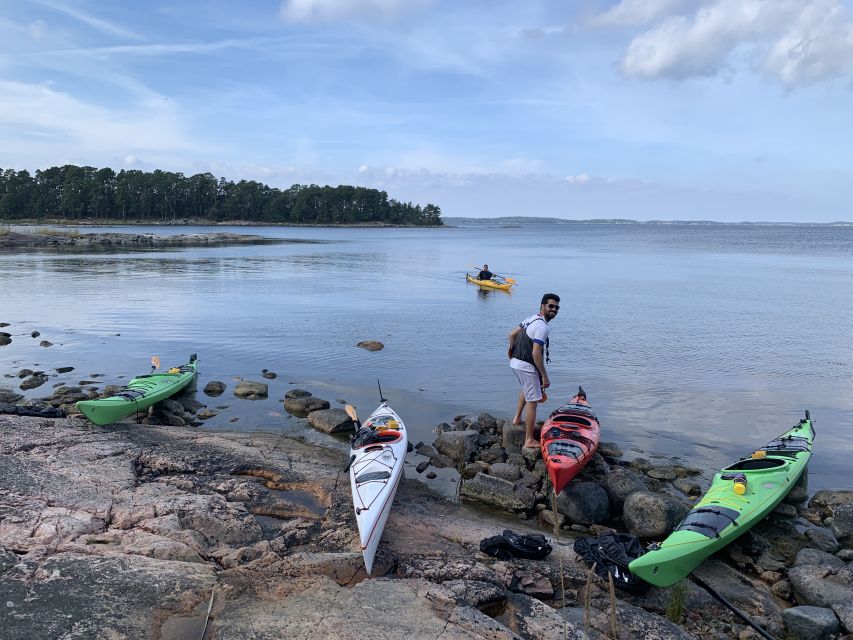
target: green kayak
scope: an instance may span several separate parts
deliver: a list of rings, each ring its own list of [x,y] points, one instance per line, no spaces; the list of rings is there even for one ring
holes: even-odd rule
[[[683,520],[673,533],[661,543],[630,563],[629,568],[632,573],[653,585],[664,587],[672,585],[685,577],[706,558],[743,534],[775,508],[804,473],[811,454],[814,430],[807,410],[804,420],[760,449],[725,468],[715,475],[709,490]]]
[[[98,425],[110,424],[130,415],[144,410],[150,406],[175,394],[189,385],[197,374],[197,361],[196,354],[192,354],[188,363],[171,369],[164,373],[144,375],[134,378],[114,396],[95,400],[78,401],[76,406],[89,420]]]

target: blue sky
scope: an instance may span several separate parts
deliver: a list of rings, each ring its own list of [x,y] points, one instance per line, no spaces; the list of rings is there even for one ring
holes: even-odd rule
[[[232,180],[253,179],[284,188],[294,183],[355,184],[384,189],[397,199],[440,205],[445,216],[537,215],[570,218],[692,219],[821,222],[853,219],[853,12],[847,0],[579,0],[572,1],[290,0],[275,2],[108,2],[60,0],[0,0],[0,167],[29,170],[67,163],[192,173],[207,171]]]

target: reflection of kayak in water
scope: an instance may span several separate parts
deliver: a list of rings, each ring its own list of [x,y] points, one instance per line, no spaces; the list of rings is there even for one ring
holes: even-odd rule
[[[598,422],[588,403],[583,389],[579,388],[578,394],[551,413],[541,429],[540,438],[542,455],[555,493],[560,493],[568,484],[586,465],[595,453],[598,447],[600,430]]]
[[[491,280],[480,280],[473,277],[469,274],[466,274],[466,280],[471,283],[476,284],[482,287],[497,289],[506,291],[510,291],[512,284],[508,283],[502,283]]]
[[[806,410],[805,418],[789,430],[751,454],[724,468],[716,474],[708,491],[671,534],[661,543],[630,563],[629,568],[633,574],[656,586],[666,587],[674,584],[686,576],[706,558],[743,534],[775,508],[790,491],[804,473],[810,458],[814,432],[809,414]]]

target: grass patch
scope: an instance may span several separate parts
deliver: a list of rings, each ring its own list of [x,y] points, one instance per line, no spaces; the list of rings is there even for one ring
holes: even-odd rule
[[[673,587],[671,592],[669,601],[666,608],[666,618],[672,622],[678,624],[684,616],[687,592],[686,582],[682,580]]]

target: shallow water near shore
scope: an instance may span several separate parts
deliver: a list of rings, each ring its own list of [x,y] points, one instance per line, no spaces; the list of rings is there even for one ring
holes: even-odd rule
[[[560,313],[552,326],[549,400],[539,412],[544,417],[583,384],[600,419],[603,439],[618,442],[629,456],[675,456],[709,473],[755,449],[795,423],[809,408],[818,431],[810,472],[810,489],[853,486],[848,459],[853,450],[853,227],[734,225],[529,225],[513,228],[481,225],[436,229],[383,229],[248,227],[113,227],[80,230],[169,233],[227,231],[298,240],[282,244],[114,253],[0,252],[0,322],[8,322],[13,343],[0,348],[0,373],[71,366],[76,368],[25,394],[29,397],[49,396],[53,383],[75,384],[96,374],[98,384],[118,383],[148,370],[150,356],[159,355],[164,367],[181,364],[195,351],[201,362],[197,398],[211,407],[228,406],[201,428],[299,433],[311,440],[345,448],[345,440],[319,434],[283,411],[281,399],[289,388],[303,387],[339,406],[350,401],[366,416],[379,402],[376,379],[409,428],[411,442],[432,442],[434,425],[461,413],[486,411],[508,419],[514,409],[517,384],[507,365],[505,336],[515,323],[537,310],[541,294],[550,290],[562,296]],[[481,289],[464,281],[465,272],[485,261],[497,272],[520,282],[512,293]],[[231,396],[237,377],[269,383],[270,399],[250,402]],[[224,396],[209,399],[199,390],[213,378],[229,384]],[[383,341],[386,349],[373,353],[354,347],[358,341]],[[18,378],[0,378],[0,386],[18,388]],[[277,372],[276,380],[263,380],[261,369]]]

